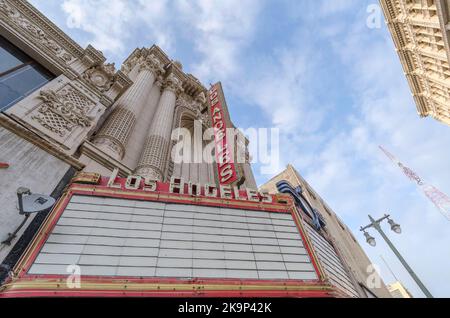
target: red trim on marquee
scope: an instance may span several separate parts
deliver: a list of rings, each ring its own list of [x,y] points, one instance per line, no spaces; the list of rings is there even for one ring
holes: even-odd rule
[[[309,245],[309,241],[300,223],[300,217],[291,200],[286,203],[275,203],[252,202],[254,207],[245,205],[251,201],[195,196],[196,200],[192,201],[193,196],[167,193],[170,184],[158,183],[157,192],[152,192],[140,190],[126,190],[107,187],[107,178],[102,178],[99,185],[72,184],[66,193],[59,201],[42,225],[32,242],[17,265],[19,271],[17,279],[21,282],[40,280],[54,280],[58,281],[66,279],[68,275],[28,275],[27,273],[65,210],[73,195],[86,195],[150,201],[159,201],[184,204],[207,205],[221,207],[247,209],[291,214],[299,231],[314,268],[319,279],[310,281],[292,280],[266,280],[244,279],[203,279],[199,278],[187,280],[172,278],[144,278],[128,276],[124,277],[112,276],[83,276],[85,281],[102,284],[102,283],[113,282],[169,284],[185,285],[188,290],[192,284],[252,285],[298,286],[317,286],[328,290],[271,291],[263,290],[225,290],[221,291],[211,290],[195,291],[191,290],[169,291],[137,291],[85,290],[81,291],[26,289],[8,291],[0,295],[2,297],[72,296],[86,296],[91,297],[105,296],[118,297],[122,296],[203,297],[336,297],[336,292],[334,288],[330,291],[330,286],[324,283],[322,274],[316,261],[315,255]],[[117,178],[116,182],[124,186],[125,178]],[[11,277],[6,283],[12,283]],[[203,203],[202,200],[209,200]]]
[[[14,298],[37,297],[156,297],[169,297],[178,298],[193,297],[204,298],[208,297],[229,298],[310,298],[334,298],[339,294],[335,291],[315,291],[311,290],[303,291],[259,291],[255,290],[249,291],[230,291],[226,290],[206,291],[194,291],[190,290],[182,291],[139,291],[85,290],[81,291],[73,290],[23,290],[21,291],[11,291],[0,295],[0,298]]]
[[[292,212],[292,215],[301,236],[303,243],[304,241],[304,246],[307,251],[314,268],[317,275],[318,275],[319,279],[319,280],[323,280],[325,278],[323,273],[319,268],[318,263],[309,241],[305,234],[303,229],[300,224],[300,221],[298,220],[298,216],[296,208],[294,207],[295,211]]]

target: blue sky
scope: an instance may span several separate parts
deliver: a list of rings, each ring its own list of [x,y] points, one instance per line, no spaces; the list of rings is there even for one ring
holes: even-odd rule
[[[221,80],[233,121],[238,127],[280,127],[281,170],[287,163],[292,163],[353,231],[373,262],[379,264],[386,283],[394,280],[380,258],[382,254],[397,276],[416,297],[422,295],[396,258],[377,234],[372,233],[378,240],[377,248],[369,248],[357,228],[368,222],[367,213],[377,217],[388,211],[403,228],[403,235],[388,234],[410,264],[435,296],[450,297],[450,252],[450,224],[377,148],[383,145],[424,178],[450,195],[450,128],[430,118],[420,119],[389,34],[382,19],[381,28],[367,28],[368,6],[378,2],[361,0],[229,0],[225,1],[195,0],[168,1],[164,0],[31,0],[33,4],[83,47],[91,44],[118,66],[137,47],[149,47],[155,42],[173,58],[182,62],[184,70],[195,75],[206,85]],[[271,177],[259,173],[259,166],[254,166],[259,185]]]

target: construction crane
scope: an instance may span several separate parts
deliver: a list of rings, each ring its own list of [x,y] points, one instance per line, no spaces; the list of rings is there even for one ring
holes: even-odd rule
[[[429,184],[422,179],[411,169],[402,164],[397,158],[381,146],[378,146],[388,158],[401,169],[403,173],[421,189],[428,198],[445,217],[450,221],[450,198],[445,194],[435,187],[433,185]]]

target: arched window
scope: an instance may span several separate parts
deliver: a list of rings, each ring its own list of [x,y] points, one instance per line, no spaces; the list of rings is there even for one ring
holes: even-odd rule
[[[199,183],[203,184],[208,183],[215,184],[215,168],[214,163],[208,163],[203,156],[203,151],[208,143],[209,142],[202,139],[205,128],[200,121],[196,121],[193,116],[186,113],[181,116],[181,120],[179,128],[184,128],[186,133],[187,131],[189,136],[179,136],[178,142],[182,141],[184,143],[182,150],[188,153],[180,153],[179,155],[187,159],[182,162],[174,162],[173,176],[182,177],[186,181],[190,181],[194,183]]]

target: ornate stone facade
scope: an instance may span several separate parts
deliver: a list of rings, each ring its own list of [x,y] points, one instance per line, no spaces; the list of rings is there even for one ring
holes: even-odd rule
[[[75,127],[77,126],[84,127],[89,127],[94,119],[86,114],[94,107],[94,103],[77,90],[69,85],[68,85],[56,92],[51,90],[40,90],[40,97],[44,102],[38,107],[38,114],[32,117],[33,119],[37,121],[44,127],[58,134],[63,137]]]
[[[125,176],[133,173],[156,180],[167,181],[174,175],[173,163],[170,155],[174,142],[171,135],[175,128],[192,126],[194,120],[201,120],[204,129],[212,127],[206,100],[207,89],[193,75],[185,73],[180,62],[171,60],[157,45],[135,49],[118,70],[113,63],[108,63],[102,53],[90,45],[84,49],[75,42],[25,0],[0,0],[0,35],[15,48],[29,56],[31,60],[52,75],[43,86],[29,92],[20,100],[0,114],[0,128],[6,130],[5,135],[15,135],[31,144],[34,152],[46,152],[46,162],[61,162],[60,167],[47,165],[29,172],[26,177],[35,181],[45,175],[62,177],[68,170],[97,173],[108,176],[115,169],[119,169],[119,176]],[[194,170],[198,179],[198,169],[208,171],[202,174],[203,181],[213,184],[217,183],[217,172],[214,164],[209,163],[203,166],[195,165],[178,176],[190,181]],[[60,180],[53,180],[46,186],[38,187],[34,181],[32,191],[49,194]],[[9,157],[2,159],[12,167],[17,157],[13,150],[7,152]],[[20,223],[17,211],[11,210],[8,215],[12,224]],[[23,180],[20,175],[13,175],[21,169],[9,169],[11,179]],[[5,197],[11,198],[16,196],[15,189],[9,189]],[[254,181],[251,169],[246,168],[246,175]],[[58,186],[54,193],[60,193],[65,187]],[[0,235],[3,240],[6,234],[0,230]],[[2,256],[6,255],[10,249],[4,249]],[[24,156],[23,162],[29,160]]]
[[[91,67],[83,74],[83,78],[93,85],[102,92],[108,91],[112,86],[114,81],[115,69],[114,63],[110,64],[103,64]]]
[[[171,138],[172,127],[173,119],[177,97],[182,91],[182,84],[180,79],[172,73],[166,78],[166,79],[163,85],[163,91],[154,117],[150,128],[148,136],[135,172],[146,177],[157,176],[156,180],[164,180],[164,169],[166,165],[166,158]]]
[[[161,64],[152,54],[137,59],[135,64],[138,74],[134,83],[119,99],[116,103],[115,108],[102,129],[98,137],[93,142],[113,157],[117,159],[122,159],[131,133],[135,126],[136,119],[142,111],[152,87],[156,79],[163,71]],[[105,143],[105,138],[110,141]],[[102,147],[107,144],[107,148]]]
[[[447,0],[380,0],[381,4],[398,53],[415,100],[420,117],[429,116],[450,125],[450,48],[449,44],[450,38],[450,7]]]
[[[46,50],[66,64],[68,64],[74,60],[74,56],[54,40],[51,37],[46,30],[42,29],[22,13],[21,14],[20,8],[16,7],[4,0],[0,0],[0,10],[9,22],[11,26],[25,32],[29,37],[31,39],[40,46],[43,46]]]

